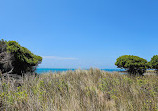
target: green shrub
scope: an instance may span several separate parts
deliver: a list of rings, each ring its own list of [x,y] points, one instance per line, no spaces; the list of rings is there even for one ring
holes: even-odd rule
[[[11,61],[12,57],[9,52],[8,54],[7,51],[7,44],[6,43],[8,42],[3,40],[3,39],[1,40],[0,41],[0,69],[2,73],[5,72],[7,72],[13,68],[11,64]]]
[[[137,56],[129,55],[126,55],[122,56],[118,58],[117,59],[116,63],[114,64],[119,68],[123,68],[127,70],[130,74],[135,74],[133,75],[138,74],[142,75],[146,70],[148,65],[147,64],[147,60],[144,59]]]
[[[152,69],[154,69],[158,70],[158,55],[154,55],[151,59],[151,62],[150,60],[149,64]]]
[[[19,74],[21,75],[22,73],[31,72],[35,71],[37,65],[42,62],[42,57],[35,55],[30,51],[27,48],[23,47],[15,41],[7,41],[9,42],[2,40],[0,41],[0,45],[3,44],[1,45],[5,46],[5,50],[0,49],[1,53],[0,51],[1,54],[4,53],[9,56],[8,57],[6,60],[6,61],[10,61],[10,67],[9,65],[5,65],[8,67],[5,68],[3,63],[1,64],[0,65],[0,69],[2,70],[7,68],[12,69],[12,73]],[[2,56],[0,60],[0,64],[2,59],[3,61],[5,56]]]

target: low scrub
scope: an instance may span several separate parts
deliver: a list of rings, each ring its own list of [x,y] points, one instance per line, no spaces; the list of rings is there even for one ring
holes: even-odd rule
[[[0,93],[0,110],[12,110],[29,111],[33,110],[37,111],[98,111],[154,111],[158,111],[158,76],[136,76],[134,77],[126,75],[122,75],[116,72],[110,73],[106,72],[96,69],[91,69],[89,70],[80,70],[63,72],[44,74],[37,76],[27,76],[22,79],[20,83],[13,79],[7,79],[1,78]]]

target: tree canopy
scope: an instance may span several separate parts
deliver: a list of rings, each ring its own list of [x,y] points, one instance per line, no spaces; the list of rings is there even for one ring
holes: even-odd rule
[[[42,61],[42,57],[38,56],[34,54],[26,48],[21,46],[18,42],[14,41],[7,41],[1,40],[0,42],[0,46],[4,46],[0,48],[0,61],[1,65],[0,63],[0,68],[3,72],[7,72],[10,69],[12,73],[19,74],[25,73],[27,72],[31,72],[35,71],[36,68],[38,64],[40,64]],[[4,62],[2,62],[6,56],[2,56],[4,55],[8,55],[8,58],[5,59],[6,62],[9,61],[10,65],[7,65],[6,64],[7,68],[4,67]]]
[[[130,74],[140,74],[141,75],[146,71],[147,67],[147,60],[144,59],[137,56],[129,55],[122,55],[124,56],[119,56],[121,57],[117,58],[115,65],[119,68],[123,68],[127,70]]]
[[[154,69],[158,70],[158,55],[154,55],[151,59],[149,63],[150,67],[153,69]]]

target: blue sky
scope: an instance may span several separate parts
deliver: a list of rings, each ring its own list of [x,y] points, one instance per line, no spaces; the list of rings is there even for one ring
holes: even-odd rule
[[[122,55],[136,55],[144,58],[148,60],[154,55],[158,54],[158,0],[0,0],[0,39],[2,38],[6,40],[13,40],[18,41],[21,45],[26,47],[34,53],[43,57],[44,58],[42,64],[38,67],[51,68],[87,68],[91,67],[106,68],[116,68],[115,64],[116,58]]]

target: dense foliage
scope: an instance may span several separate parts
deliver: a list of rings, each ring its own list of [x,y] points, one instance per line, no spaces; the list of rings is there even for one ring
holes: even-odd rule
[[[144,59],[137,56],[129,55],[125,55],[120,57],[119,57],[116,62],[115,65],[119,67],[117,68],[123,68],[127,70],[130,74],[140,74],[141,75],[146,71],[147,67],[147,60]]]
[[[0,71],[5,72],[9,72],[13,67],[11,63],[11,61],[12,57],[10,53],[7,53],[7,43],[6,45],[7,42],[3,40],[1,40],[0,43]]]
[[[154,55],[151,59],[151,62],[150,60],[149,64],[152,69],[154,69],[158,70],[158,55]]]
[[[0,59],[0,70],[3,72],[8,72],[9,69],[12,72],[10,73],[20,74],[28,72],[33,72],[38,64],[41,63],[42,59],[42,57],[35,55],[30,51],[27,48],[23,47],[15,41],[7,41],[9,42],[2,40],[1,39],[0,44],[2,47],[0,49],[1,58]],[[8,65],[4,65],[7,63],[4,63],[7,62],[9,62]],[[6,54],[9,57],[7,58],[6,59]],[[5,60],[6,61],[4,62],[1,61],[4,61],[5,58]]]

